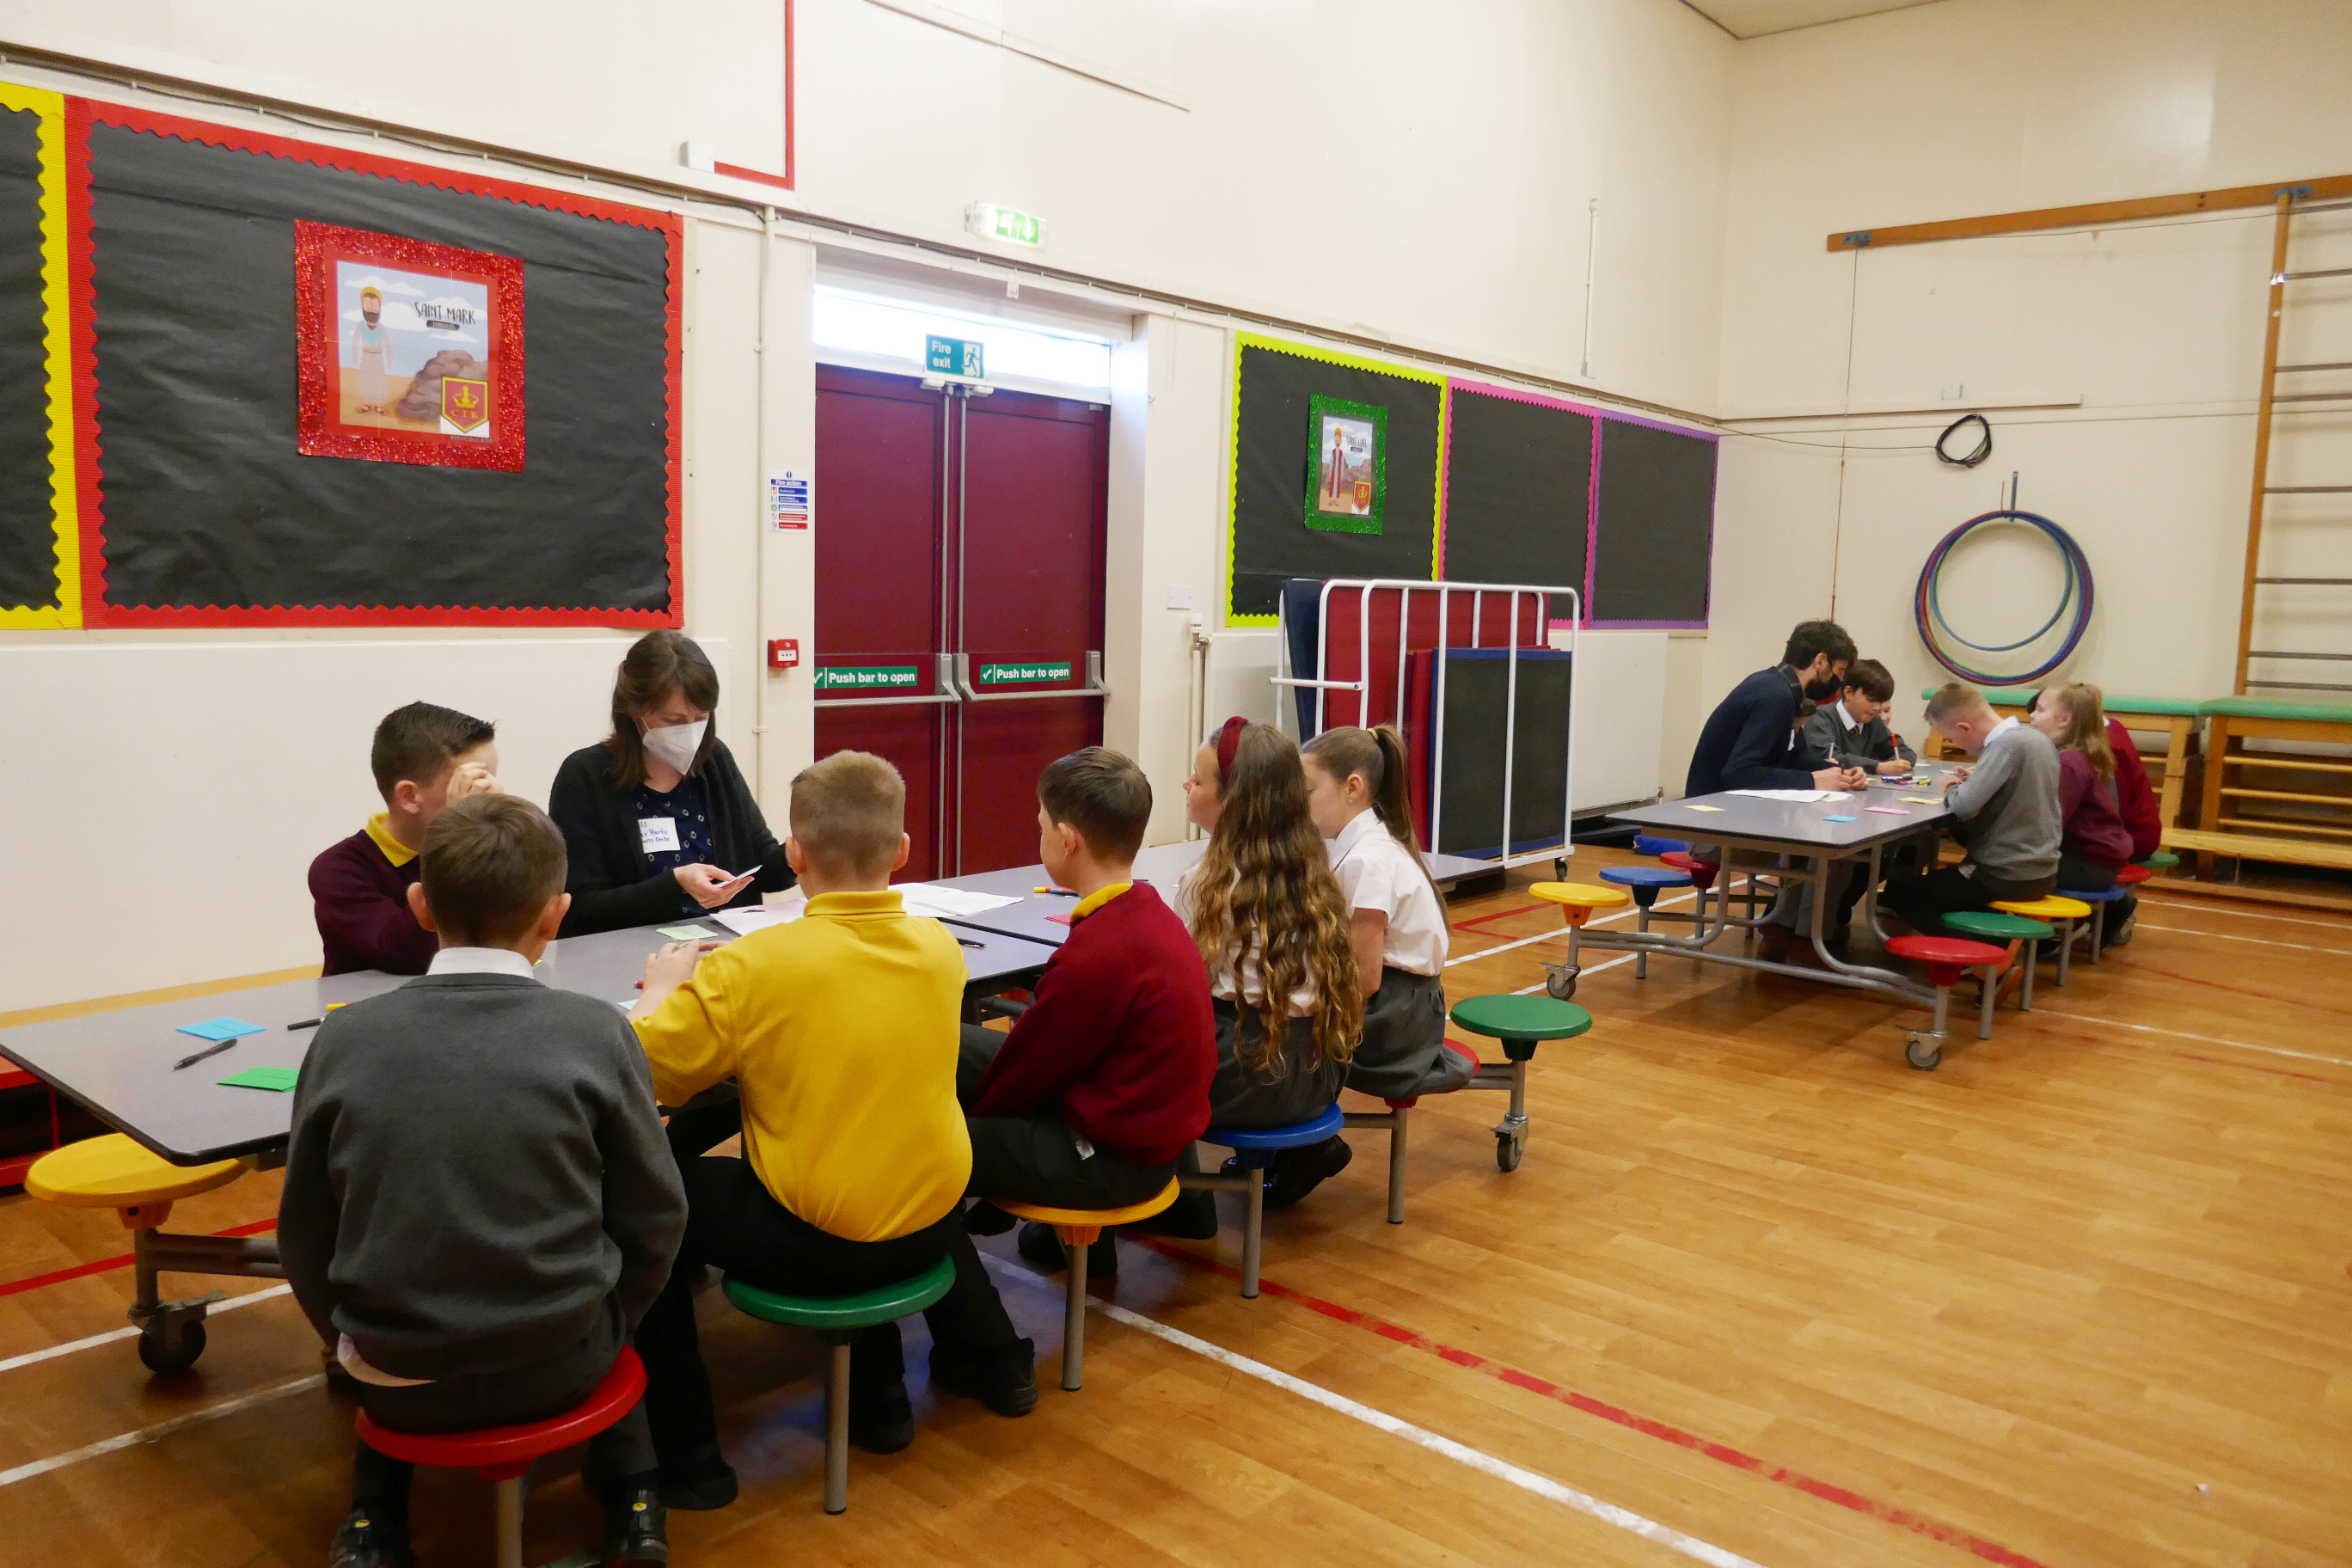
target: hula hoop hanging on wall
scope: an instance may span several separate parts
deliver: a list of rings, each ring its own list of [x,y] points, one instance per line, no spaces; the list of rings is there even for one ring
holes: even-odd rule
[[[2075,650],[2088,626],[2095,594],[2089,563],[2076,542],[2059,525],[2041,515],[2016,510],[2000,510],[1978,516],[1956,527],[1931,551],[1920,574],[1915,597],[1915,613],[1920,639],[1937,662],[1958,678],[1979,685],[2020,685],[2038,680],[2061,666]],[[1938,577],[1941,566],[1959,542],[1978,528],[2002,522],[2024,523],[2041,531],[2059,551],[2067,578],[2058,605],[2047,620],[2027,637],[2008,644],[1985,645],[1969,642],[1952,628],[1939,607]],[[2001,653],[2027,647],[2052,631],[2072,607],[2074,618],[2059,649],[2044,662],[2029,671],[2002,675],[1976,670],[1961,663],[1939,643],[1938,631],[1955,644],[1979,653]]]

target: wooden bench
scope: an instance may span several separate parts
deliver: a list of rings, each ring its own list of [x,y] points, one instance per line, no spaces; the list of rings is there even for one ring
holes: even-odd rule
[[[2217,856],[2352,871],[2352,754],[2310,755],[2252,747],[2247,742],[2267,741],[2321,742],[2352,748],[2352,706],[2250,697],[2210,700],[2200,706],[2209,731],[2200,829],[2166,828],[2166,846],[2196,851],[2200,877],[2209,877]]]

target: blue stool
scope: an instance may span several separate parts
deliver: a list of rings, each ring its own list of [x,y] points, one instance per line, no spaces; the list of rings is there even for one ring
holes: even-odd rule
[[[1604,867],[1599,873],[1601,880],[1628,888],[1636,904],[1636,932],[1646,934],[1648,915],[1663,889],[1691,886],[1694,879],[1688,872],[1663,868],[1637,867]],[[1646,951],[1636,949],[1635,975],[1637,979],[1646,979]]]
[[[2099,963],[2101,951],[2105,944],[2104,931],[2106,906],[2124,899],[2130,890],[2127,885],[2118,883],[2106,889],[2096,891],[2088,890],[2057,889],[2057,896],[2079,900],[2092,906],[2090,960],[2094,966]]]
[[[1344,1117],[1336,1102],[1312,1120],[1278,1128],[1243,1130],[1209,1128],[1199,1140],[1234,1150],[1241,1171],[1236,1174],[1185,1174],[1179,1179],[1184,1190],[1240,1191],[1247,1195],[1241,1293],[1247,1300],[1258,1297],[1265,1168],[1276,1151],[1321,1142],[1343,1131]]]
[[[1633,851],[1637,854],[1654,857],[1672,852],[1687,852],[1689,847],[1686,841],[1637,834],[1633,842]]]

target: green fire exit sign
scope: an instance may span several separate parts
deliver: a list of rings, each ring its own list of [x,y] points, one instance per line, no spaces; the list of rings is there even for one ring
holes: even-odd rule
[[[974,202],[968,206],[966,216],[967,231],[981,237],[1031,247],[1043,247],[1046,242],[1046,223],[1042,217],[985,202]]]

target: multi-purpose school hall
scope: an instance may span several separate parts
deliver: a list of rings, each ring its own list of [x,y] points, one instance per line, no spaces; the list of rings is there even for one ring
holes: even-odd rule
[[[2304,1565],[2352,1563],[2352,12],[2322,0],[1495,0],[1441,7],[991,0],[747,0],[667,8],[520,1],[428,11],[0,4],[0,1564],[319,1563],[349,1498],[353,1401],[323,1384],[319,1337],[271,1278],[163,1271],[162,1299],[212,1300],[194,1350],[131,1323],[142,1219],[16,1190],[42,1154],[122,1127],[152,1150],[194,1147],[231,1055],[153,1084],[226,997],[320,995],[307,866],[375,809],[365,758],[378,717],[417,698],[497,721],[502,788],[543,805],[559,760],[606,733],[614,664],[646,629],[684,628],[719,666],[715,725],[780,834],[793,774],[843,747],[887,755],[908,784],[909,882],[1034,870],[1037,770],[1089,742],[1133,755],[1154,784],[1153,845],[1192,845],[1179,781],[1228,713],[1284,727],[1400,719],[1428,847],[1456,858],[1447,1001],[1563,990],[1574,916],[1584,1032],[1534,1047],[1517,1141],[1496,1093],[1432,1095],[1412,1110],[1400,1224],[1391,1224],[1388,1131],[1354,1128],[1350,1168],[1265,1222],[1260,1293],[1244,1298],[1240,1196],[1215,1242],[1127,1237],[1087,1316],[1083,1387],[1063,1391],[1064,1281],[982,1242],[1043,1384],[1021,1420],[927,1393],[912,1321],[913,1445],[849,1458],[847,1511],[824,1512],[825,1347],[703,1296],[702,1337],[740,1500],[669,1519],[677,1563]],[[1684,791],[1703,722],[1801,620],[1833,616],[1893,677],[1892,728],[1926,751],[1922,696],[1957,679],[2014,708],[2038,687],[2095,682],[2147,763],[2164,819],[2128,943],[1946,963],[1946,1027],[1932,1037],[1935,972],[1868,929],[1821,955],[1891,983],[1756,967],[1740,859],[1716,871]],[[1788,847],[1940,838],[1934,788],[1901,786],[1777,810],[1809,814],[1757,875],[1798,892]],[[271,1236],[281,1177],[262,1138],[236,1179],[174,1203],[163,1229],[212,1258]],[[425,1470],[414,1510],[423,1562],[494,1562],[493,1487],[467,1469]],[[530,1472],[523,1561],[593,1546],[597,1510],[562,1452]],[[1452,1028],[1502,1073],[1503,1041]]]

